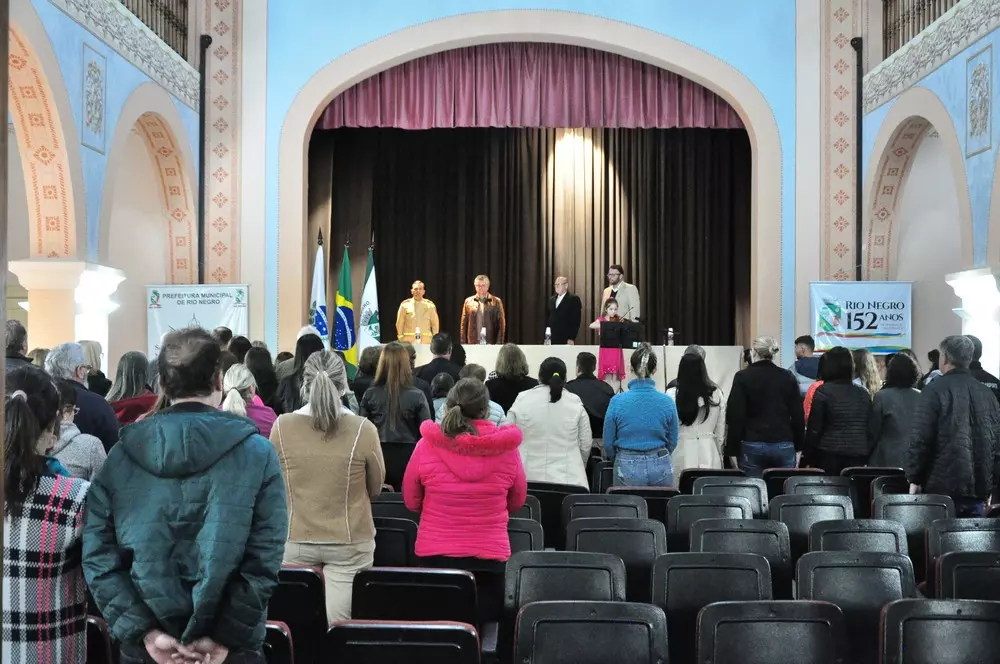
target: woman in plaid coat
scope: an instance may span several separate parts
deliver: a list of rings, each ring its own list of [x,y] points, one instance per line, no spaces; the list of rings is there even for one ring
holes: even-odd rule
[[[39,368],[25,367],[6,374],[7,386],[4,473],[4,574],[2,604],[2,642],[0,660],[5,664],[82,664],[86,659],[86,598],[81,563],[81,547],[85,498],[90,485],[84,480],[58,475],[49,470],[44,456],[57,441],[60,406],[59,394],[51,378]]]

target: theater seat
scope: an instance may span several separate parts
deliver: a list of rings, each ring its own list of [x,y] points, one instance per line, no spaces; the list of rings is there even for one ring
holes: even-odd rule
[[[468,571],[453,569],[404,568],[370,568],[361,571],[354,577],[351,616],[356,620],[435,621],[451,621],[478,625],[476,581],[474,575]]]
[[[324,642],[324,662],[366,664],[479,664],[480,658],[478,633],[472,625],[452,622],[423,622],[363,621],[354,620],[334,623],[327,633]]]
[[[511,554],[528,551],[541,551],[544,547],[544,533],[541,524],[535,520],[519,518],[509,518],[507,527]]]
[[[419,523],[420,517],[419,513],[413,512],[408,509],[404,503],[402,493],[382,493],[375,496],[371,499],[371,504],[373,517],[380,517],[406,519]]]
[[[904,553],[809,552],[799,559],[796,572],[797,597],[801,599],[828,601],[838,606],[843,611],[848,640],[848,661],[854,664],[876,664],[878,656],[879,631],[878,626],[880,611],[885,604],[899,599],[915,597],[917,593],[910,559]]]
[[[832,476],[804,476],[788,478],[785,482],[784,495],[842,495],[850,498],[855,512],[858,513],[858,496],[853,482],[848,477]]]
[[[114,664],[118,659],[112,645],[112,641],[107,623],[101,618],[96,616],[87,616],[86,637],[87,641],[86,664]]]
[[[788,528],[790,539],[793,565],[798,558],[808,550],[808,537],[811,526],[820,521],[853,519],[853,506],[850,498],[843,495],[790,495],[786,494],[772,499],[769,506],[770,519],[784,522]]]
[[[644,487],[622,486],[613,486],[608,489],[608,493],[634,495],[644,498],[647,504],[648,517],[666,524],[667,504],[670,499],[680,493],[678,489],[671,487]]]
[[[515,661],[534,664],[662,664],[669,662],[668,655],[666,618],[662,610],[652,605],[622,602],[581,602],[535,602],[524,606],[517,617],[515,643]]]
[[[905,495],[901,494],[885,494],[874,499],[872,518],[896,521],[902,525],[907,535],[908,551],[914,566],[915,577],[918,582],[923,581],[926,573],[926,557],[925,530],[934,520],[954,518],[955,511],[952,499],[947,496],[932,494]]]
[[[417,524],[411,519],[406,519],[383,517],[374,517],[375,539],[374,566],[379,567],[408,567],[415,564],[415,555],[414,551],[417,532]]]
[[[528,482],[528,495],[536,497],[540,501],[541,511],[541,518],[545,539],[546,548],[563,549],[565,541],[565,532],[561,520],[561,510],[563,501],[567,495],[588,494],[590,488],[542,482]]]
[[[613,461],[607,461],[600,459],[596,459],[592,464],[589,470],[590,489],[592,493],[601,494],[607,491],[613,484],[614,478]]]
[[[681,663],[694,661],[696,650],[696,633],[697,615],[701,609],[710,604],[723,601],[740,601],[771,600],[772,586],[769,566],[764,556],[748,553],[667,553],[656,560],[653,573],[653,604],[663,609],[667,617],[669,639],[670,662]]]
[[[521,608],[530,603],[540,601],[626,601],[626,571],[623,561],[617,556],[605,553],[544,551],[513,554],[506,565],[504,607],[500,622],[497,652],[501,663],[507,664],[511,661],[515,622]]]
[[[844,468],[839,475],[850,479],[855,488],[857,499],[855,505],[856,517],[861,518],[871,518],[872,494],[873,489],[872,482],[876,479],[882,477],[896,477],[905,479],[905,473],[903,469],[896,467],[859,466]]]
[[[714,664],[854,664],[845,659],[845,633],[843,616],[839,608],[828,602],[806,601],[760,601],[756,602],[723,602],[706,606],[699,615],[697,632],[698,644],[698,661]]]
[[[267,621],[264,649],[266,664],[294,664],[294,648],[292,636],[289,627],[281,622]]]
[[[755,518],[762,518],[766,515],[768,502],[767,488],[763,479],[740,476],[724,477],[711,476],[696,478],[693,487],[693,495],[721,495],[742,496],[749,500]]]
[[[887,476],[881,476],[872,480],[871,485],[871,499],[873,504],[875,499],[882,495],[905,494],[909,494],[909,482],[904,476],[892,475]]]
[[[809,551],[842,551],[895,553],[908,554],[907,537],[902,525],[894,521],[867,519],[824,521],[811,525],[809,536]]]
[[[681,495],[672,499],[668,504],[667,526],[669,552],[686,552],[690,546],[690,527],[700,519],[753,519],[753,509],[749,500],[741,496],[711,495]]]
[[[510,518],[530,519],[541,523],[541,504],[537,497],[532,495],[527,495],[523,506],[516,511],[510,514]]]
[[[645,499],[636,496],[616,494],[584,494],[568,496],[564,499],[561,507],[562,523],[564,528],[573,519],[598,517],[613,518],[636,518],[643,519],[648,518]]]
[[[702,477],[740,477],[745,476],[744,472],[739,469],[730,469],[690,468],[682,471],[677,482],[677,487],[682,494],[689,495],[693,493],[694,485],[695,480]]]
[[[614,554],[623,560],[626,570],[626,597],[630,602],[649,602],[651,598],[651,579],[653,564],[658,557],[667,551],[665,528],[662,523],[648,519],[620,518],[589,518],[571,521],[567,527],[566,544],[568,551],[584,551]]]
[[[890,603],[882,610],[881,627],[880,661],[886,664],[965,664],[995,662],[1000,651],[1000,603],[965,600],[933,600],[905,599]]]
[[[772,579],[772,595],[778,599],[791,599],[793,574],[789,536],[787,527],[783,522],[770,520],[726,519],[704,519],[696,522],[691,527],[690,538],[691,552],[750,553],[761,555],[768,561]]]
[[[774,468],[762,470],[762,475],[768,490],[769,500],[784,494],[784,484],[787,479],[791,477],[812,476],[822,476],[826,474],[822,469],[812,468]]]
[[[937,560],[935,576],[937,585],[935,596],[942,599],[962,599],[1000,601],[1000,553],[994,552],[966,551],[956,551],[943,554]]]
[[[926,592],[928,596],[934,596],[936,589],[936,567],[938,558],[948,553],[962,551],[974,551],[1000,553],[1000,521],[994,519],[978,518],[965,518],[963,519],[943,519],[932,522],[926,529]]]
[[[268,604],[267,620],[285,623],[294,635],[294,654],[298,662],[311,662],[318,651],[328,627],[325,604],[325,586],[322,574],[318,569],[310,567],[283,567],[279,574],[279,583]]]

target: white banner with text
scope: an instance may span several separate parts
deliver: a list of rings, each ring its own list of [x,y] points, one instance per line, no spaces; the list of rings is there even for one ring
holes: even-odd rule
[[[193,326],[199,326],[209,331],[221,326],[231,329],[235,336],[248,335],[248,287],[244,285],[162,285],[158,286],[147,286],[147,335],[148,357],[152,359],[158,355],[161,337],[167,332]]]
[[[812,319],[812,331],[817,351],[825,351],[838,345],[853,349],[866,348],[876,354],[887,354],[911,348],[912,286],[911,282],[811,282],[810,287],[810,303]]]

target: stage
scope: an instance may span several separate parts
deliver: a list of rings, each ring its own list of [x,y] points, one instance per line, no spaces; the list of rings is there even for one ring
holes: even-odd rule
[[[743,348],[736,346],[705,346],[707,369],[710,377],[723,391],[728,398],[734,375],[741,367]],[[531,375],[536,377],[542,361],[549,357],[558,357],[566,363],[570,380],[575,377],[576,356],[581,352],[589,352],[597,356],[600,347],[579,345],[518,345],[526,356]],[[686,348],[681,346],[666,346],[666,372],[661,365],[663,361],[663,346],[655,346],[658,363],[655,378],[658,388],[664,390],[667,382],[676,377],[677,366]],[[501,345],[464,345],[467,363],[480,364],[489,372],[493,371]],[[417,367],[426,364],[433,358],[428,345],[417,345]],[[630,351],[625,350],[626,373],[630,373],[629,359]],[[620,387],[627,390],[627,382],[633,376],[627,375]],[[607,380],[617,389],[619,385],[618,380]]]

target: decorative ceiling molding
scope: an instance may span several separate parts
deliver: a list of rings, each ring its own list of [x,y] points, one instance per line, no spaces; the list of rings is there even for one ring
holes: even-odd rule
[[[907,44],[876,67],[864,77],[863,96],[864,114],[869,113],[899,95],[955,56],[1000,26],[1000,0],[963,0]]]
[[[54,5],[110,46],[122,56],[192,109],[198,111],[199,83],[198,71],[179,54],[171,48],[117,0],[49,0]]]

